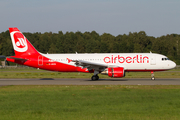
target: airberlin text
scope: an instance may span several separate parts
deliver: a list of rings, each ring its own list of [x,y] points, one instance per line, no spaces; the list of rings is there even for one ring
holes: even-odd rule
[[[105,57],[104,60],[105,63],[149,63],[149,57],[140,55],[137,55],[133,57],[127,56],[128,57],[119,56],[121,55],[115,56],[111,55],[111,57]]]

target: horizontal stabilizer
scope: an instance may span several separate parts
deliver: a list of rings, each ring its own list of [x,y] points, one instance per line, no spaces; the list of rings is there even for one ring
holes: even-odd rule
[[[3,58],[3,59],[7,57],[4,57],[6,56],[0,55],[0,59]]]
[[[23,61],[27,61],[28,59],[21,58],[12,56],[6,57],[7,60],[10,59],[18,60]]]

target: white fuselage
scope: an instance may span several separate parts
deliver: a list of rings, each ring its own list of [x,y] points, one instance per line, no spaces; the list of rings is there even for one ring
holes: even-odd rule
[[[66,59],[77,60],[81,60],[99,64],[104,64],[109,66],[110,67],[123,67],[125,71],[161,71],[171,69],[175,67],[176,65],[173,61],[169,60],[166,56],[160,54],[150,53],[105,53],[97,54],[99,53],[96,53],[92,54],[44,54],[42,55],[54,61],[75,66],[76,65],[72,62],[70,62]]]

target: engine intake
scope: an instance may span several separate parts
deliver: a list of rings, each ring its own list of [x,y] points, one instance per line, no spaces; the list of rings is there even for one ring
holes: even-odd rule
[[[116,67],[114,68],[108,68],[104,70],[106,71],[104,71],[100,74],[108,75],[110,77],[118,78],[126,76],[125,75],[124,68],[122,67]]]

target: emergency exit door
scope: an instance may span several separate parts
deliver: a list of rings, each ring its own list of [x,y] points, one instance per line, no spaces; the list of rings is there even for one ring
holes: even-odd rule
[[[38,64],[39,66],[43,66],[43,57],[44,56],[40,55],[38,57]]]

